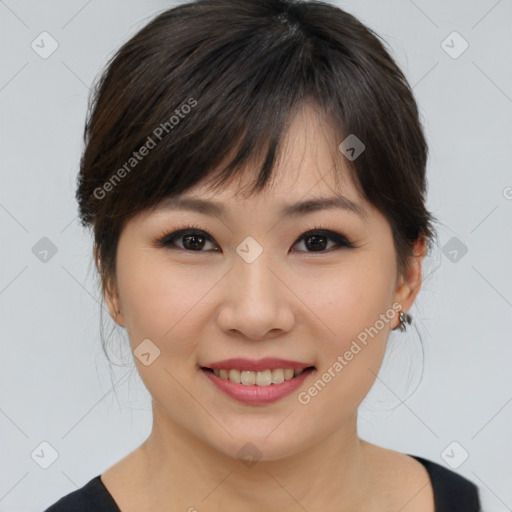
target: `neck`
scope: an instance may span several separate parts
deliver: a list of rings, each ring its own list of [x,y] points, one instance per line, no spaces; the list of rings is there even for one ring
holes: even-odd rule
[[[141,447],[146,485],[157,498],[155,502],[173,504],[173,509],[194,510],[193,506],[204,506],[208,510],[225,510],[228,503],[230,511],[239,508],[249,512],[260,512],[262,507],[274,510],[297,510],[298,503],[307,510],[320,509],[331,509],[334,502],[338,511],[369,510],[373,502],[374,490],[371,479],[371,473],[366,454],[366,443],[357,437],[357,413],[325,439],[307,449],[277,460],[265,460],[265,456],[253,463],[229,456],[217,450],[174,422],[153,401],[153,426],[151,434]]]

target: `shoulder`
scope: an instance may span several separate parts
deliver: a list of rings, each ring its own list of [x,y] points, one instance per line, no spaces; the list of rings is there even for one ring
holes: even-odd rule
[[[429,474],[434,491],[436,510],[445,511],[450,511],[479,512],[481,509],[478,489],[475,484],[461,475],[433,461],[418,456],[410,455],[423,464]]]
[[[381,447],[362,441],[368,459],[376,472],[376,482],[397,498],[396,505],[402,502],[402,512],[414,511],[457,512],[481,512],[478,490],[475,484],[457,473],[433,461],[417,456],[403,453]]]
[[[401,512],[434,512],[434,492],[429,474],[426,469],[420,462],[408,455],[372,444],[365,441],[361,441],[364,455],[371,472],[373,485],[376,490],[378,498],[383,510],[401,510]]]
[[[84,486],[66,495],[50,506],[43,512],[120,512],[113,498],[106,489],[101,480],[100,475],[98,475],[85,484]]]

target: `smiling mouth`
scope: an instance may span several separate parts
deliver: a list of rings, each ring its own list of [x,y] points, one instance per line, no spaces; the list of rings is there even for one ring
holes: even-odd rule
[[[248,385],[265,386],[277,385],[295,378],[304,373],[309,373],[315,370],[315,366],[310,366],[300,369],[280,368],[282,369],[269,369],[261,371],[251,371],[232,369],[213,369],[206,367],[201,367],[202,370],[212,373],[221,379],[230,381],[236,384]]]

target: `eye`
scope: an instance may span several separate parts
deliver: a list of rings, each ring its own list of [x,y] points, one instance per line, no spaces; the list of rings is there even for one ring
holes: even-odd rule
[[[294,245],[301,243],[308,249],[311,249],[304,252],[330,252],[326,249],[331,249],[338,250],[344,247],[349,248],[353,248],[355,247],[346,237],[339,233],[334,231],[317,228],[313,228],[313,229],[301,235]],[[329,240],[335,243],[327,248]]]
[[[165,247],[171,249],[175,248],[184,250],[190,252],[206,252],[202,249],[208,248],[208,244],[213,244],[214,247],[209,249],[218,252],[219,249],[215,247],[215,243],[212,237],[202,229],[194,226],[186,226],[170,233],[163,235],[155,241],[154,247]],[[331,249],[338,250],[342,248],[356,248],[345,236],[337,232],[320,228],[313,228],[300,236],[293,245],[303,243],[307,250],[297,252],[330,252]],[[330,247],[328,241],[335,242]]]
[[[179,249],[185,250],[189,252],[205,252],[201,250],[209,243],[213,243],[213,239],[204,231],[190,225],[189,227],[183,228],[166,235],[156,241],[156,245],[160,247],[173,248],[173,246]],[[180,241],[182,245],[177,244],[177,241]]]

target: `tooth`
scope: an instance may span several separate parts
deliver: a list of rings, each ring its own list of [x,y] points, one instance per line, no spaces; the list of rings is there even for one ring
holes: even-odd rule
[[[292,369],[285,369],[284,372],[284,380],[290,380],[294,375],[294,370]]]
[[[304,369],[299,369],[295,370],[291,369],[277,369],[271,370],[269,369],[257,372],[233,369],[229,370],[223,369],[215,369],[213,371],[215,375],[238,384],[249,385],[268,386],[272,384],[279,384],[303,373]]]
[[[267,386],[271,384],[272,380],[272,371],[270,370],[266,370],[262,371],[256,372],[256,385],[263,386]]]
[[[256,372],[250,371],[242,371],[240,375],[240,379],[242,384],[247,385],[254,385],[256,382]]]
[[[230,380],[235,383],[240,383],[240,371],[235,369],[232,369],[228,371],[229,376],[229,380]]]
[[[284,380],[284,373],[283,369],[276,369],[272,370],[272,384],[278,384],[283,382]]]

